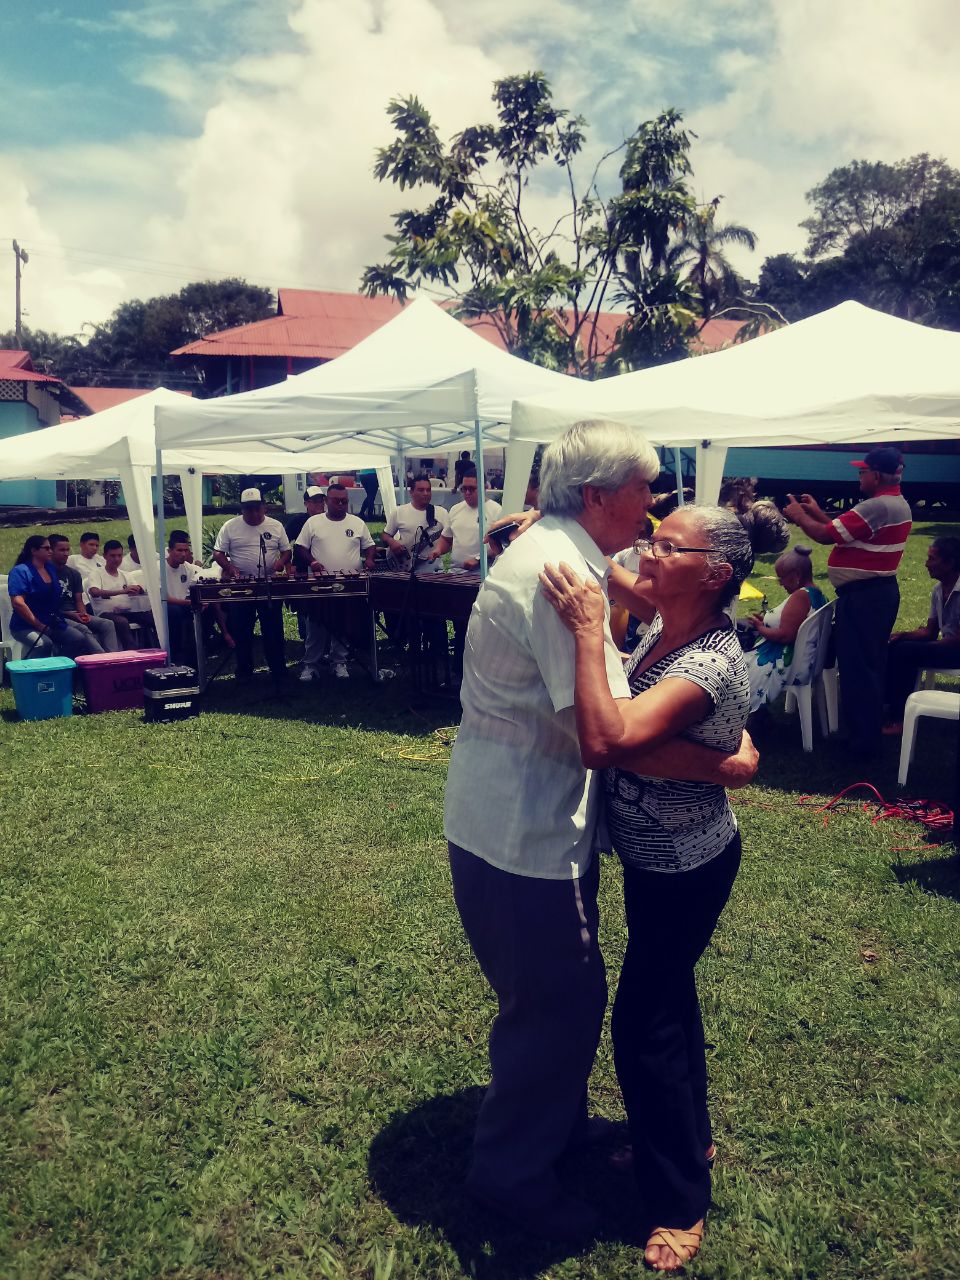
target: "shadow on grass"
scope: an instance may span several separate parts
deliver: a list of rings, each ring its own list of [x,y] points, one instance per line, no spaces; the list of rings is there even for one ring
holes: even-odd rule
[[[581,1253],[577,1246],[541,1241],[524,1234],[474,1203],[462,1190],[482,1089],[473,1088],[429,1099],[408,1112],[395,1114],[370,1145],[368,1168],[372,1187],[399,1220],[414,1227],[427,1227],[441,1234],[455,1251],[465,1274],[480,1280],[530,1280],[558,1262]],[[602,1211],[603,1237],[643,1245],[632,1225],[636,1215],[632,1181],[611,1168],[607,1151],[600,1148],[566,1158],[560,1172],[567,1189]]]
[[[944,846],[949,852],[944,857],[911,863],[894,862],[892,869],[897,879],[901,884],[912,883],[928,893],[960,902],[960,855],[955,852],[952,845]]]
[[[341,681],[326,675],[317,681],[302,684],[293,670],[278,691],[267,672],[258,672],[249,683],[239,684],[229,676],[211,682],[204,696],[203,710],[216,713],[251,716],[268,720],[295,720],[336,727],[346,724],[363,730],[421,736],[432,734],[435,729],[459,723],[461,711],[458,688],[419,692],[405,676],[375,685],[365,673],[354,671],[349,681]]]

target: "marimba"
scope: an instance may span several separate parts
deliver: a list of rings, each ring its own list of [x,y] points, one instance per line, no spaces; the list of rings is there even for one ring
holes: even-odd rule
[[[464,623],[468,620],[482,582],[478,572],[420,574],[413,577],[407,572],[383,571],[370,576],[370,602],[374,611],[407,614],[419,617],[440,618]]]

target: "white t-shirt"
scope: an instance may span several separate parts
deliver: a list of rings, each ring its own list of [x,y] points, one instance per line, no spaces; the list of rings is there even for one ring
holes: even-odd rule
[[[445,801],[446,838],[498,868],[531,878],[568,879],[583,874],[592,861],[598,797],[595,775],[582,766],[574,711],[575,642],[541,591],[538,575],[545,563],[567,562],[579,576],[604,585],[610,568],[598,547],[575,520],[547,515],[497,558],[477,597],[467,630],[461,698],[463,714],[448,771]],[[630,695],[622,664],[606,625],[604,653],[607,677],[613,697],[626,700]]]
[[[123,558],[120,565],[120,570],[126,573],[135,573],[142,571],[142,564],[138,561],[134,560],[129,551]]]
[[[400,506],[391,514],[386,523],[384,532],[396,538],[409,552],[412,548],[417,536],[418,530],[426,528],[427,518],[427,511],[418,511],[411,502]],[[447,538],[451,537],[448,513],[443,507],[435,506],[434,524],[429,531],[431,535]],[[439,558],[432,562],[423,564],[420,572],[441,571],[443,566],[442,558]]]
[[[93,587],[103,590],[114,591],[131,585],[129,576],[121,571],[114,575],[109,574],[104,566],[94,569],[84,581],[88,592]],[[90,605],[92,612],[96,615],[129,608],[132,597],[125,594],[104,599],[91,596]]]
[[[151,607],[147,590],[146,578],[143,569],[139,568],[134,572],[127,572],[125,575],[130,585],[138,585],[144,588],[144,594],[128,596],[123,604],[124,608],[134,612],[142,612],[147,613],[151,611]]]
[[[356,572],[361,569],[361,553],[375,545],[365,523],[348,512],[342,520],[334,521],[325,513],[307,519],[296,541],[297,546],[308,548],[311,559],[319,562],[327,573]]]
[[[479,520],[479,503],[477,508],[470,508],[464,500],[452,507],[449,513],[449,522],[453,544],[451,552],[451,563],[459,565],[470,559],[478,559],[480,555]],[[485,500],[484,507],[486,528],[501,515],[502,508],[495,500]]]
[[[90,559],[79,553],[72,553],[65,563],[79,572],[84,580],[85,588],[87,584],[87,580],[94,570],[104,568],[105,560],[103,556],[97,554]]]
[[[225,522],[218,532],[214,549],[226,555],[239,574],[246,576],[257,576],[262,568],[261,543],[262,537],[267,573],[272,573],[277,560],[283,552],[290,549],[290,543],[282,524],[276,519],[266,516],[260,524],[250,525],[240,515]]]
[[[175,568],[171,566],[165,556],[164,561],[166,571],[167,591],[168,599],[184,600],[189,601],[189,591],[191,584],[201,576],[201,569],[188,560]]]

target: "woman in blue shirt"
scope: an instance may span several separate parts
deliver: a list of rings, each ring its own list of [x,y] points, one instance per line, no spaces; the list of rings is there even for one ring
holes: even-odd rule
[[[58,575],[50,565],[51,549],[48,536],[34,535],[28,538],[8,578],[7,588],[12,607],[10,628],[13,638],[19,641],[31,658],[63,654],[70,657],[100,651],[90,632],[81,626],[63,617],[60,610],[62,588]]]

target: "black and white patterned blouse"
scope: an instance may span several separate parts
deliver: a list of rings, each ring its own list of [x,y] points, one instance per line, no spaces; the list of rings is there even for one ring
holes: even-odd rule
[[[605,770],[606,818],[613,847],[626,866],[667,873],[688,871],[709,861],[727,846],[738,827],[723,786],[706,783],[647,778],[619,768]],[[702,721],[684,731],[683,738],[727,752],[738,748],[749,710],[749,677],[741,648],[733,628],[711,630],[659,659],[641,674],[636,670],[662,633],[662,620],[658,614],[627,665],[626,671],[633,697],[667,677],[688,679],[708,693],[714,709]]]

